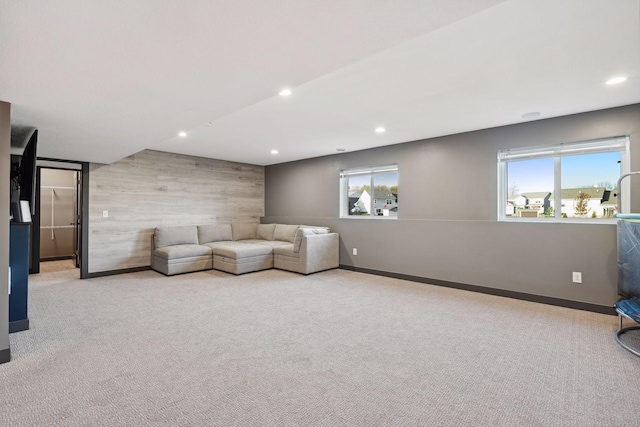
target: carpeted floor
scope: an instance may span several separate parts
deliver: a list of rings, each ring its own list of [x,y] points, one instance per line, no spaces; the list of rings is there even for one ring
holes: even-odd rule
[[[79,269],[76,268],[74,259],[64,259],[66,260],[44,261],[41,260],[40,265],[40,273],[46,273],[63,271],[68,270],[75,270],[79,276]]]
[[[293,426],[503,425],[508,426],[622,426],[639,424],[640,402],[634,392],[640,388],[640,360],[620,347],[614,340],[615,317],[333,269],[307,277],[276,270],[237,276],[211,271],[168,277],[149,271],[80,281],[72,270],[30,276],[30,330],[10,335],[12,361],[0,366],[1,426]]]

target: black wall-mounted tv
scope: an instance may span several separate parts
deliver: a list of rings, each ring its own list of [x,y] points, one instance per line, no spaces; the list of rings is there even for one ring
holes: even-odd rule
[[[22,134],[12,128],[12,146],[14,146],[14,135],[18,135],[18,140],[23,137],[28,140],[21,156],[16,155],[12,155],[11,182],[11,208],[15,209],[16,205],[20,205],[20,201],[28,201],[31,215],[35,215],[36,175],[37,149],[37,144],[38,130],[32,128],[26,134]],[[22,145],[25,141],[16,141],[16,144]],[[16,218],[14,214],[13,220],[17,221],[21,218]]]
[[[35,129],[24,151],[20,164],[20,177],[19,181],[20,189],[20,200],[25,200],[29,202],[30,206],[31,214],[35,216],[36,173],[37,151],[37,142],[38,130]]]

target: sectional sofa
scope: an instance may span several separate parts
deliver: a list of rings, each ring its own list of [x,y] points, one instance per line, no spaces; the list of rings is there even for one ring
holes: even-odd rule
[[[237,275],[267,269],[274,268],[306,274],[339,267],[339,241],[338,234],[330,232],[329,228],[298,225],[272,224],[260,224],[240,222],[227,224],[188,226],[165,226],[156,228],[153,235],[151,254],[151,265],[153,269],[166,275],[170,275],[212,269],[216,269]]]

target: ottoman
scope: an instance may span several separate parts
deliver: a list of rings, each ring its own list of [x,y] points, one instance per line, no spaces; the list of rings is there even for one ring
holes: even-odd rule
[[[238,275],[250,272],[273,268],[273,248],[267,245],[229,242],[229,244],[213,247],[213,268],[219,270]]]

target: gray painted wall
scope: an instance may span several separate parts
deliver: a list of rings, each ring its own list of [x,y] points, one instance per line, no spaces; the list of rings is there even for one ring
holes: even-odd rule
[[[341,264],[371,269],[610,306],[616,299],[616,232],[614,224],[538,223],[510,223],[497,221],[497,150],[623,135],[631,135],[631,170],[640,170],[640,104],[623,107],[460,134],[266,167],[265,217],[262,222],[302,223],[328,226],[341,234]],[[385,165],[391,163],[399,164],[399,220],[355,218],[339,219],[339,173],[341,169],[363,166]],[[583,272],[583,284],[572,284],[571,271]],[[640,195],[632,198],[632,210],[640,212]],[[353,247],[358,248],[358,256],[351,256]]]
[[[108,165],[91,164],[89,180],[89,242],[88,249],[89,273],[149,266],[151,237],[155,227],[161,225],[190,225],[223,223],[233,221],[258,221],[264,214],[264,167],[148,150],[136,154]],[[103,210],[108,210],[108,218],[103,218]]]
[[[0,351],[9,349],[9,343],[8,326],[9,322],[8,277],[9,255],[9,215],[10,183],[10,137],[11,133],[10,126],[10,104],[5,102],[0,101],[0,200],[3,201],[0,208],[0,322]]]

